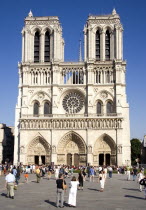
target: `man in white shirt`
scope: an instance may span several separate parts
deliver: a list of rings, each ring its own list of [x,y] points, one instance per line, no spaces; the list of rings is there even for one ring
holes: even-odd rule
[[[15,176],[12,174],[11,173],[9,170],[8,173],[5,178],[6,183],[5,186],[7,189],[7,196],[5,197],[9,197],[13,199],[14,199],[14,190]]]

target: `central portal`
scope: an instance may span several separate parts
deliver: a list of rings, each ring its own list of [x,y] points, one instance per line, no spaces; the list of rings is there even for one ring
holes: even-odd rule
[[[68,165],[73,166],[86,165],[87,161],[86,148],[86,146],[83,139],[76,133],[73,131],[65,135],[61,140],[58,145],[58,156],[57,160],[58,164],[64,164]]]

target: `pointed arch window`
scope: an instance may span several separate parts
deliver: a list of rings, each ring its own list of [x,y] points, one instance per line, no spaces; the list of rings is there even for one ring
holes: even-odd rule
[[[45,102],[44,107],[44,114],[45,116],[51,114],[52,110],[51,103],[49,102]]]
[[[99,30],[97,30],[96,35],[96,60],[100,60],[100,35]]]
[[[38,31],[35,33],[34,40],[34,62],[39,62],[40,48],[40,35]]]
[[[39,114],[39,104],[40,103],[36,102],[34,104],[33,110],[33,114],[34,116],[38,116]]]
[[[105,56],[106,60],[110,60],[110,35],[109,30],[107,30],[105,36]]]
[[[101,115],[102,113],[102,105],[100,101],[98,101],[97,104],[97,115]]]
[[[109,114],[113,113],[113,102],[109,101],[107,103],[107,108],[106,106],[107,110],[107,114]]]
[[[45,62],[49,62],[50,60],[50,33],[47,31],[45,34],[45,50],[44,55],[45,57],[44,58]]]

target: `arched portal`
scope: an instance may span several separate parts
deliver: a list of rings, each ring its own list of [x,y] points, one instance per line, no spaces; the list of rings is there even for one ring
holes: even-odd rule
[[[58,164],[74,165],[77,166],[82,165],[86,165],[87,161],[86,149],[86,145],[82,137],[76,133],[72,131],[63,136],[59,142],[58,147],[58,151],[57,160]]]
[[[116,165],[116,145],[112,138],[108,135],[106,134],[104,134],[100,137],[99,137],[95,143],[94,148],[94,165]]]
[[[44,164],[50,164],[50,146],[47,142],[43,137],[37,136],[39,137],[37,137],[31,141],[29,145],[28,144],[27,155],[27,160],[28,164],[35,164],[39,165]]]

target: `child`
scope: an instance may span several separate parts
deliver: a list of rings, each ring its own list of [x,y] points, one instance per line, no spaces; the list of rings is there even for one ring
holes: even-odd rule
[[[25,183],[28,183],[28,172],[25,172],[24,176],[25,178]]]

